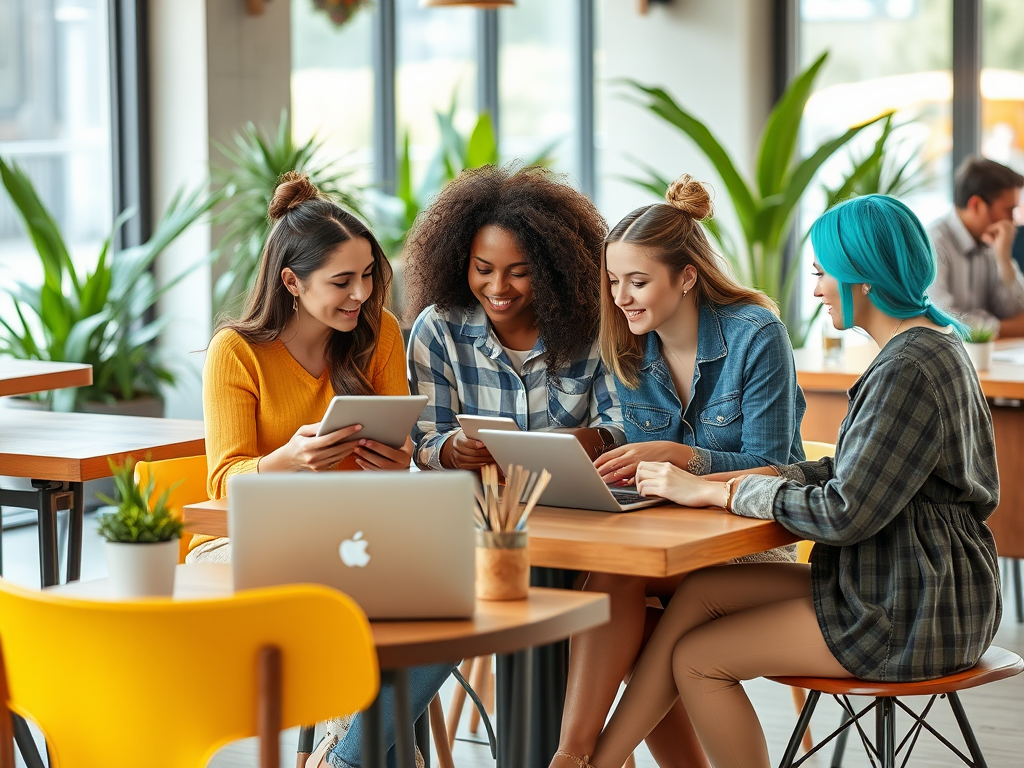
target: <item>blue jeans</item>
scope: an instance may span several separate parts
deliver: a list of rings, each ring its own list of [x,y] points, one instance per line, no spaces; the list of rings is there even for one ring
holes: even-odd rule
[[[411,709],[414,720],[425,712],[430,702],[451,673],[454,668],[452,664],[427,665],[409,668],[409,688]],[[339,743],[327,756],[327,762],[335,768],[359,768],[362,764],[362,714],[355,716],[349,730]],[[396,731],[394,719],[394,694],[390,685],[381,686],[379,697],[385,744],[387,748],[387,768],[396,768],[396,758],[395,749]]]

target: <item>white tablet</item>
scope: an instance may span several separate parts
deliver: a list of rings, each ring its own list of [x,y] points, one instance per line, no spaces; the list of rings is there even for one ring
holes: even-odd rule
[[[363,429],[353,435],[352,439],[370,439],[399,449],[409,436],[427,401],[427,395],[410,395],[406,396],[337,396],[333,398],[318,428],[317,437],[354,424],[361,424]]]
[[[456,417],[466,436],[472,439],[480,440],[479,429],[489,429],[505,431],[521,431],[517,423],[510,417],[483,416],[464,414],[457,414]]]

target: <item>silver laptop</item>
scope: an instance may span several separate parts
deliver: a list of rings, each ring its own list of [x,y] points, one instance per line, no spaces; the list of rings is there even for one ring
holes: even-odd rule
[[[474,476],[468,472],[354,472],[247,474],[228,479],[228,516],[235,590],[292,583],[321,583],[351,595],[371,619],[466,618],[474,612]]]
[[[479,433],[490,453],[503,469],[515,463],[533,471],[548,470],[553,476],[538,502],[542,505],[596,510],[612,512],[623,512],[664,503],[664,499],[643,497],[635,489],[610,487],[603,480],[579,441],[571,434],[551,432],[518,432],[481,429]]]

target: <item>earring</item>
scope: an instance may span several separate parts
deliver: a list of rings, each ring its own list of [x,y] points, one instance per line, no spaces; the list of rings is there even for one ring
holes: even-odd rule
[[[296,313],[298,308],[297,296],[293,295],[293,299],[292,310]]]
[[[685,288],[682,294],[682,297],[685,298],[688,292],[687,288],[686,290]]]
[[[871,287],[870,285],[864,285],[862,289],[864,294],[864,295],[868,295],[870,293]]]

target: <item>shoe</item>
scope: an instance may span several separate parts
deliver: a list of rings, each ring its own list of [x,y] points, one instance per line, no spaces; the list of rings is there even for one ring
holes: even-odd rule
[[[589,761],[589,756],[587,755],[580,757],[558,749],[553,757],[563,757],[575,764],[579,768],[595,768]]]

